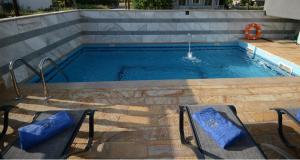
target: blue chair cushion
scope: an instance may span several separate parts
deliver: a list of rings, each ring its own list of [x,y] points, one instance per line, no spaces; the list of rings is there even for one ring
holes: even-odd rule
[[[234,124],[228,119],[226,118],[217,111],[211,107],[202,110],[193,114],[192,117],[199,125],[218,145],[219,146],[224,149],[226,148],[242,137],[245,133],[245,132]]]
[[[299,123],[300,121],[300,110],[298,110],[296,114],[296,119]]]
[[[35,145],[39,144],[62,132],[66,129],[74,125],[74,121],[65,110],[64,111],[58,112],[55,114],[46,119],[38,121],[35,122],[26,126],[22,127],[18,129],[21,149],[25,150],[29,149]]]

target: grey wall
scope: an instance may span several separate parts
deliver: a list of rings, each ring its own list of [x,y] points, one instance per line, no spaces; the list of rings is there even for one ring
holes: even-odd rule
[[[23,58],[35,67],[37,67],[38,63],[43,57],[48,56],[56,60],[81,44],[80,37],[81,27],[79,21],[80,16],[76,10],[72,12],[63,12],[55,14],[33,16],[29,16],[24,18],[13,18],[0,20],[0,65],[2,76],[1,76],[5,81],[8,87],[10,84],[8,69],[8,65],[9,61],[19,58]],[[33,73],[27,69],[24,65],[16,64],[16,76],[18,81],[22,81],[32,75]]]
[[[243,32],[244,28],[247,24],[255,22],[262,25],[263,33],[264,38],[280,39],[293,37],[295,33],[295,29],[299,23],[299,21],[275,18],[265,16],[263,11],[238,11],[204,10],[191,10],[189,15],[185,15],[185,10],[157,11],[87,11],[83,10],[79,12],[83,19],[82,24],[82,31],[85,33],[82,36],[84,43],[153,43],[182,42],[186,42],[187,38],[187,33],[193,34],[193,42],[219,42],[234,41],[244,37]]]
[[[267,15],[279,17],[284,18],[288,18],[300,20],[300,1],[298,0],[266,0],[264,9],[266,10]]]
[[[187,41],[187,33],[193,34],[193,42],[220,42],[235,41],[243,37],[243,30],[246,24],[256,22],[263,25],[263,37],[267,38],[278,39],[288,38],[294,36],[297,25],[299,21],[275,18],[264,16],[264,11],[234,11],[194,10],[190,11],[190,15],[185,15],[185,11],[181,10],[161,11],[145,11],[107,10],[80,10],[76,11],[52,13],[53,14],[40,15],[0,20],[0,74],[6,85],[10,86],[8,70],[8,62],[17,58],[23,58],[35,67],[43,57],[48,56],[56,60],[60,58],[80,45],[86,43],[178,43]],[[16,65],[16,74],[18,81],[23,81],[34,74],[22,65]]]

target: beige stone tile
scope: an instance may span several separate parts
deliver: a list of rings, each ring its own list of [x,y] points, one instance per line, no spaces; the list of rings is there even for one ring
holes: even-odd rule
[[[191,148],[181,144],[182,143],[178,140],[168,140],[164,141],[152,141],[148,143],[148,157],[151,158],[180,158],[180,159],[185,157],[189,158],[190,157],[196,158],[196,155]]]
[[[190,104],[196,104],[203,103],[203,101],[196,95],[194,96],[185,96],[179,97],[179,104],[183,105],[188,104],[192,105]]]
[[[111,158],[115,159],[122,158],[128,159],[129,158],[146,158],[147,156],[147,145],[140,142],[114,142],[110,143],[104,143],[104,150],[106,150],[107,154],[105,154],[105,158]],[[102,157],[97,157],[100,158]],[[102,158],[104,158],[103,156]]]
[[[178,104],[178,99],[175,97],[146,97],[145,100],[145,104],[150,105],[167,105],[174,104]]]
[[[156,97],[167,96],[178,96],[182,94],[184,92],[181,90],[147,90],[144,92],[145,96],[152,96]]]
[[[10,124],[6,143],[10,142],[16,133],[16,129],[25,122],[30,122],[33,115],[36,111],[43,111],[47,110],[92,108],[97,110],[95,117],[95,140],[91,151],[71,158],[177,158],[184,159],[195,158],[195,155],[191,149],[181,145],[179,136],[178,125],[178,108],[179,104],[231,104],[236,106],[239,117],[249,130],[258,143],[269,143],[281,147],[286,151],[290,152],[281,142],[278,137],[277,128],[277,117],[276,112],[269,110],[273,107],[279,107],[300,106],[300,78],[291,78],[284,78],[248,79],[242,79],[202,80],[174,81],[158,81],[151,83],[136,82],[96,83],[62,84],[49,84],[51,88],[54,97],[47,105],[41,100],[40,85],[30,85],[22,87],[28,95],[25,100],[18,102],[13,102],[13,104],[17,104],[18,108],[13,111],[11,118],[23,123],[15,123]],[[284,116],[284,129],[289,137],[296,142],[299,134],[300,127],[294,124],[288,117]],[[85,122],[73,146],[75,150],[83,148],[87,141],[86,137],[89,123]],[[184,120],[186,135],[191,136],[192,134],[187,117]],[[14,92],[7,91],[1,94],[1,101],[6,98],[14,97]],[[275,154],[265,149],[264,150],[272,157],[276,158]]]

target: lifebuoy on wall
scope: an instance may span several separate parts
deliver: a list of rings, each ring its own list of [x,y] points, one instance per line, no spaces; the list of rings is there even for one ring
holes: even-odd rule
[[[260,38],[262,34],[262,32],[261,25],[260,25],[256,23],[250,23],[252,24],[248,24],[245,28],[244,30],[245,38],[247,38],[249,40],[256,40]],[[256,30],[256,34],[252,34],[249,32],[253,29],[254,29]]]

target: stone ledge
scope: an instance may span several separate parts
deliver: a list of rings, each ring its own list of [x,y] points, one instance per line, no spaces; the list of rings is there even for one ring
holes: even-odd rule
[[[29,15],[22,16],[16,17],[12,17],[0,19],[0,23],[9,21],[13,21],[21,19],[33,18],[38,17],[52,15],[63,13],[75,12],[79,12],[76,10],[70,10],[66,11],[58,11],[54,12],[44,13]]]

